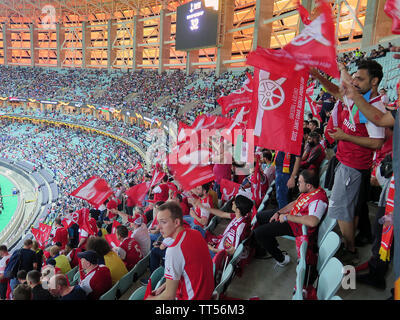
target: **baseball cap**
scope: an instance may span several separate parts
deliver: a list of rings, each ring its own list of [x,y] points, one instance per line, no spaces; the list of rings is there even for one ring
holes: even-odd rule
[[[79,259],[83,258],[92,264],[98,264],[98,260],[99,256],[98,255],[95,251],[91,250],[86,250],[88,251],[80,252],[77,255]]]

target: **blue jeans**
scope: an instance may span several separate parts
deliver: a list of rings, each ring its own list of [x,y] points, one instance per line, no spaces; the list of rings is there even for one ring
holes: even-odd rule
[[[161,266],[164,266],[164,264],[166,249],[162,250],[158,247],[153,247],[151,250],[150,255],[149,268],[151,273]]]
[[[194,218],[190,216],[184,216],[183,218],[191,227],[193,229],[199,231],[202,235],[204,239],[206,237],[206,233],[204,229],[198,225],[197,226],[194,222]]]
[[[276,196],[278,204],[278,209],[282,208],[288,204],[288,196],[289,190],[287,186],[287,183],[290,177],[290,173],[283,173],[279,170],[276,170],[276,180],[275,178],[276,184],[275,183],[276,189]]]

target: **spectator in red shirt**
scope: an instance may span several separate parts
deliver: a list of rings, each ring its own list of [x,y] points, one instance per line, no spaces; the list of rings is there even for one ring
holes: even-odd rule
[[[119,247],[115,248],[115,251],[123,261],[127,267],[128,271],[134,267],[138,261],[140,261],[143,257],[140,246],[137,241],[133,238],[129,238],[129,232],[127,227],[121,225],[117,227],[116,232],[117,238],[120,242]]]
[[[79,284],[85,292],[89,300],[98,300],[100,296],[109,290],[112,286],[112,280],[110,270],[104,265],[98,265],[98,261],[99,257],[97,253],[91,250],[86,250],[88,251],[78,253],[78,258],[80,258],[81,266],[85,274],[82,280],[81,278]]]
[[[68,242],[68,230],[64,228],[61,221],[62,221],[60,217],[57,217],[54,222],[55,223],[55,227],[54,234],[52,240],[52,242],[53,246],[56,242],[60,242],[61,244],[61,249],[63,250]]]
[[[171,238],[175,240],[167,249],[165,257],[165,274],[166,282],[150,295],[146,299],[169,300],[179,299],[182,300],[210,300],[214,289],[213,265],[206,242],[198,231],[183,227],[183,217],[181,207],[175,201],[168,201],[159,208],[158,218],[160,225],[160,232],[164,238]]]

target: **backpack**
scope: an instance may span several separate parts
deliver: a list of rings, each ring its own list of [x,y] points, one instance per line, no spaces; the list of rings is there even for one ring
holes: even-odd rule
[[[20,250],[15,251],[10,258],[8,263],[4,271],[4,277],[10,279],[15,278],[21,264],[22,254],[22,249],[18,249]]]

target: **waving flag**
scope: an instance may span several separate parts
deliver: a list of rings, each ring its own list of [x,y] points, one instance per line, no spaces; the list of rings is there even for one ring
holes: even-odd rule
[[[138,170],[143,169],[143,167],[141,163],[139,161],[135,166],[127,170],[127,173],[130,173],[138,171]]]
[[[39,223],[38,228],[39,229],[33,228],[31,229],[32,233],[34,236],[40,247],[41,248],[43,249],[46,245],[47,241],[50,239],[50,235],[52,228],[50,225],[42,224],[44,223]]]
[[[312,100],[310,96],[306,94],[306,98],[311,110],[313,117],[317,118],[320,123],[322,123],[322,120],[318,111],[318,107],[316,103]]]
[[[273,65],[273,72],[282,76],[288,77],[292,76],[297,64],[293,56],[286,51],[281,49],[273,50],[275,49],[266,49],[261,47],[257,47],[256,50],[252,51],[247,55],[247,59],[246,64],[250,65],[256,68],[268,71],[270,71],[269,66]],[[254,87],[254,81],[253,83],[253,89]]]
[[[227,201],[231,200],[234,196],[235,197],[238,192],[240,188],[240,184],[234,182],[223,178],[223,179],[220,180],[220,188],[222,195],[222,200]]]
[[[336,49],[335,28],[332,14],[332,10],[329,3],[324,0],[318,0],[319,5],[317,9],[320,13],[310,24],[306,25],[302,32],[294,38],[286,45],[282,49],[289,53],[298,63],[311,68],[317,68],[338,79],[339,79],[340,75],[337,64],[336,55]]]
[[[132,201],[135,205],[136,206],[141,205],[146,195],[150,188],[150,182],[143,182],[132,187],[125,191],[125,193]]]
[[[285,77],[272,72],[276,63],[271,62],[263,67],[271,71],[266,71],[255,68],[254,77],[254,83],[253,102],[247,126],[247,129],[254,129],[254,145],[271,149],[284,151],[293,154],[300,155],[303,135],[303,128],[305,93],[308,74],[304,69],[297,71],[293,71],[290,78]]]
[[[76,223],[80,226],[82,225],[84,220],[88,220],[89,218],[90,212],[88,208],[82,208],[74,212],[67,214],[63,220],[62,221],[63,226],[68,229],[69,228],[74,224]]]
[[[162,171],[160,171],[160,168],[155,168],[153,172],[152,179],[150,183],[150,188],[154,187],[155,186],[162,181],[163,178],[165,177],[166,173]]]
[[[259,156],[257,156],[256,161],[256,165],[254,169],[254,172],[250,178],[251,188],[252,197],[255,203],[256,208],[257,207],[261,204],[262,200],[262,185],[260,168],[259,161]]]
[[[301,19],[304,25],[309,25],[311,22],[310,15],[306,8],[300,4],[300,1],[297,1],[298,8],[297,9],[299,13]]]
[[[172,171],[176,181],[180,184],[182,190],[187,191],[191,190],[197,186],[213,181],[215,177],[213,173],[212,166],[208,163],[211,155],[211,151],[207,149],[198,149],[196,150],[189,150],[188,154],[181,155],[177,157],[172,156],[172,158],[177,158],[177,163],[170,163],[168,164],[171,171]]]
[[[110,248],[115,248],[119,247],[120,243],[120,242],[117,238],[116,234],[114,233],[110,233],[112,234],[107,234],[104,236],[106,240],[109,244],[112,247]]]
[[[93,206],[93,207],[98,208],[108,198],[114,193],[105,180],[95,176],[93,176],[85,182],[70,194],[75,197],[85,200]]]
[[[396,34],[400,34],[400,1],[396,0],[387,0],[384,7],[384,10],[387,15],[392,18],[393,21],[392,26],[392,33]]]
[[[217,101],[221,108],[223,115],[227,114],[230,110],[248,105],[249,106],[252,100],[253,84],[253,79],[251,74],[247,73],[247,78],[240,89],[234,91],[230,94],[228,96],[224,96],[220,97]]]

